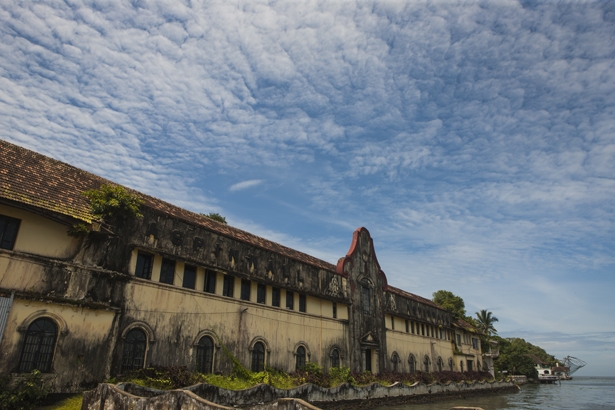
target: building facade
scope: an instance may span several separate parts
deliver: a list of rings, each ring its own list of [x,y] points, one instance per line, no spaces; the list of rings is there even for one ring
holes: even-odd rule
[[[0,372],[18,374],[39,368],[52,383],[56,392],[78,391],[122,372],[150,365],[187,366],[198,371],[229,373],[233,365],[229,353],[247,368],[257,372],[269,367],[290,372],[308,362],[315,362],[327,369],[340,366],[377,373],[385,369],[402,372],[487,370],[474,328],[452,320],[450,314],[431,301],[389,285],[375,255],[373,240],[365,227],[355,230],[349,250],[335,265],[134,191],[144,200],[141,218],[128,218],[107,226],[93,220],[88,200],[81,193],[112,182],[66,164],[0,140]],[[92,231],[84,237],[69,236],[67,232],[76,223],[84,223]]]

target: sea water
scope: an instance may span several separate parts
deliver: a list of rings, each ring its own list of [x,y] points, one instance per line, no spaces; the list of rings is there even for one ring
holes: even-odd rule
[[[479,407],[485,410],[541,410],[546,409],[581,410],[615,410],[615,377],[590,377],[576,376],[572,380],[557,382],[553,384],[523,384],[520,391],[495,395],[468,397],[464,399],[453,399],[425,404],[413,404],[381,407],[380,410],[446,410],[456,406]]]

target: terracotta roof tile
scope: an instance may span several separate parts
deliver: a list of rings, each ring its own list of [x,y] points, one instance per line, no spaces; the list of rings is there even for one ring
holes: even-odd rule
[[[75,218],[90,223],[92,219],[88,200],[81,194],[86,190],[99,187],[103,184],[114,184],[113,182],[67,164],[7,142],[0,140],[0,197]],[[335,265],[236,228],[215,221],[148,195],[126,188],[133,192],[137,192],[144,200],[145,206],[195,225],[203,227],[218,234],[270,251],[324,270],[335,272]]]
[[[393,287],[389,285],[387,290],[391,292],[399,295],[406,298],[437,308],[441,310],[445,310],[441,306],[430,300],[422,297],[402,290],[398,288]]]

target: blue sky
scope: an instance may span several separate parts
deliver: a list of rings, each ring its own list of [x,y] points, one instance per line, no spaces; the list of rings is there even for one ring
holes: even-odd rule
[[[576,374],[615,376],[615,22],[615,2],[436,1],[426,2],[272,1],[170,1],[26,2],[0,1],[0,135],[4,139],[64,161],[197,212],[220,212],[232,225],[334,263],[349,250],[353,230],[363,225],[371,232],[379,260],[391,284],[425,297],[442,288],[463,297],[469,314],[488,308],[499,318],[497,328],[503,337],[520,336],[559,357],[573,355],[590,363]]]

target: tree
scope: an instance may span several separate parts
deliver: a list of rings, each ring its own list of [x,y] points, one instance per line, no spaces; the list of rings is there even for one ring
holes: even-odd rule
[[[226,218],[221,215],[218,213],[211,213],[207,214],[201,213],[200,215],[204,216],[211,219],[224,224],[227,224]]]
[[[108,222],[129,217],[142,217],[140,207],[144,201],[139,196],[129,193],[123,186],[103,184],[99,189],[89,189],[82,194],[90,200],[90,208],[92,213],[95,218]]]
[[[464,319],[466,313],[465,308],[465,304],[462,298],[453,294],[452,292],[444,290],[438,290],[432,294],[432,301],[439,305],[444,309],[448,311],[452,314],[454,320]]]
[[[495,367],[498,372],[506,371],[510,374],[523,374],[530,378],[535,376],[534,360],[530,355],[534,355],[547,363],[552,364],[557,360],[541,348],[530,343],[520,338],[509,338],[505,339],[494,335],[494,339],[498,341],[499,356],[495,361]]]
[[[476,312],[476,319],[478,329],[488,338],[493,335],[497,335],[497,330],[495,329],[493,323],[498,322],[498,318],[491,314],[493,313],[484,309],[479,312]]]

